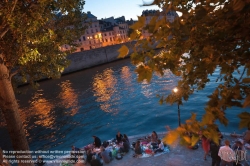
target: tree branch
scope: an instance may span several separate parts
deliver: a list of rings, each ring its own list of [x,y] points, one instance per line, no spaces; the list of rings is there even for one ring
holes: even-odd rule
[[[244,67],[244,69],[239,79],[239,82],[242,78],[244,73],[245,73],[246,67]]]
[[[4,35],[8,32],[9,28],[5,28],[5,29],[0,35],[0,39],[2,39]]]
[[[6,24],[4,27],[4,23],[2,24],[4,28],[2,29],[4,29],[2,33],[1,31],[0,38],[2,39],[4,35],[8,32],[9,28],[9,26],[8,28]],[[15,0],[9,14],[6,19],[7,21],[9,17],[10,18],[16,6],[18,0]],[[3,22],[5,22],[4,20]]]

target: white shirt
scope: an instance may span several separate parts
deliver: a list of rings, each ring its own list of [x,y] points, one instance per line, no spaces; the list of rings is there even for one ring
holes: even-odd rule
[[[159,149],[164,150],[164,144],[161,142],[159,145]]]
[[[220,148],[218,154],[218,156],[220,156],[222,160],[229,162],[233,161],[234,157],[235,159],[235,154],[233,150],[228,146],[223,146],[221,147]]]

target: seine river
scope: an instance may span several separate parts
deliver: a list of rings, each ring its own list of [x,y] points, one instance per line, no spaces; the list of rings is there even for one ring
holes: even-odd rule
[[[168,71],[165,71],[165,77],[160,77],[155,75],[150,83],[145,82],[137,83],[137,76],[134,71],[136,67],[131,64],[129,59],[122,60],[95,67],[71,74],[65,75],[60,79],[56,80],[49,80],[41,82],[38,90],[36,91],[27,86],[19,88],[24,93],[16,96],[20,106],[20,111],[21,117],[24,123],[27,136],[31,150],[70,150],[72,144],[81,147],[92,142],[92,135],[96,135],[103,141],[114,137],[119,130],[122,134],[133,135],[148,133],[154,131],[166,131],[165,126],[168,125],[173,128],[178,127],[177,104],[171,106],[166,104],[160,105],[158,95],[166,95],[170,93],[177,83],[178,79]],[[199,119],[204,112],[204,107],[208,96],[218,84],[214,83],[218,74],[211,77],[211,83],[207,86],[205,90],[197,92],[191,96],[189,100],[180,106],[181,116],[182,123],[186,119],[190,117],[191,112],[196,112]],[[230,122],[227,127],[220,126],[220,130],[228,132],[243,132],[238,127],[239,120],[237,115],[240,110],[239,108],[232,108],[226,112]],[[1,123],[0,130],[0,147],[7,150],[12,148],[5,124]]]

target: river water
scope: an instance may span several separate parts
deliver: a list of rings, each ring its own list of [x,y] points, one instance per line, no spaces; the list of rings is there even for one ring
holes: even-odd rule
[[[19,88],[23,93],[16,96],[20,107],[21,118],[24,123],[27,136],[31,150],[70,150],[72,144],[81,147],[92,142],[92,135],[97,135],[103,141],[115,137],[117,130],[128,135],[134,135],[146,133],[151,133],[153,130],[158,131],[166,131],[165,126],[168,125],[172,128],[178,127],[177,105],[159,104],[159,99],[156,95],[166,95],[170,93],[179,79],[166,70],[163,78],[155,75],[150,83],[144,82],[138,83],[136,79],[135,67],[131,64],[129,59],[122,60],[95,67],[71,74],[65,75],[60,79],[56,80],[49,80],[41,82],[38,90],[36,91],[27,86]],[[196,112],[199,119],[204,112],[205,103],[208,99],[207,97],[214,89],[217,83],[214,83],[218,74],[216,73],[211,78],[211,83],[202,91],[197,92],[191,96],[187,102],[180,106],[181,116],[182,123],[186,119],[190,117],[191,112]],[[219,126],[222,131],[232,132],[235,130],[242,132],[238,127],[239,120],[237,115],[240,110],[239,108],[232,108],[226,111],[230,122],[227,127]],[[7,150],[12,148],[5,124],[0,122],[0,147]]]

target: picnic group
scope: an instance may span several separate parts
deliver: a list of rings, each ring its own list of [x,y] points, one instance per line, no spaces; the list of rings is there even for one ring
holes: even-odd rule
[[[92,136],[94,141],[83,148],[78,148],[73,145],[70,157],[71,163],[79,163],[79,156],[85,161],[78,165],[83,166],[87,165],[94,166],[102,166],[111,162],[115,159],[120,160],[131,150],[133,150],[133,157],[138,158],[148,157],[157,155],[164,154],[169,147],[161,141],[155,131],[152,132],[152,134],[142,138],[137,139],[137,141],[130,143],[127,134],[122,134],[118,131],[115,139],[110,140],[102,142],[98,136]],[[246,149],[250,149],[250,126],[247,131],[243,135],[231,134],[231,136],[235,138],[233,142],[231,142],[227,139],[223,139],[223,136],[217,127],[219,135],[219,144],[217,144],[204,136],[205,135],[200,134],[200,141],[202,145],[204,152],[204,160],[206,161],[209,155],[212,159],[212,166],[244,166],[243,160],[246,159]],[[187,148],[198,149],[197,145],[192,147],[188,146]]]
[[[110,140],[102,142],[100,138],[97,136],[92,136],[94,141],[93,142],[93,143],[86,146],[82,149],[78,148],[79,147],[72,146],[71,156],[71,160],[74,160],[77,164],[78,158],[78,157],[82,155],[86,157],[84,157],[85,162],[92,166],[101,166],[105,163],[106,164],[112,162],[112,160],[116,159],[117,160],[121,160],[130,150],[134,150],[133,157],[138,158],[143,157],[143,154],[147,154],[147,156],[153,156],[162,152],[164,152],[164,148],[166,147],[158,136],[156,132],[154,130],[151,135],[139,139],[135,142],[130,143],[128,136],[126,134],[122,134],[118,131],[115,139]]]

